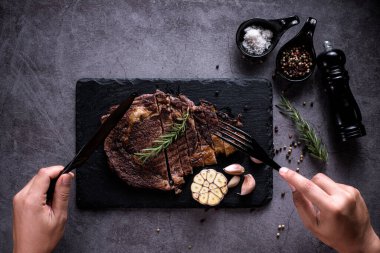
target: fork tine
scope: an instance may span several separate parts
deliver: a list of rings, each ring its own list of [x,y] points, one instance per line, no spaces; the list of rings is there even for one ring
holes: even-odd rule
[[[220,120],[218,121],[223,124],[237,132],[238,132],[244,136],[245,137],[251,139],[253,139],[252,136],[240,129],[224,121]]]
[[[219,131],[223,130],[224,131],[235,137],[242,139],[244,141],[249,142],[252,140],[245,138],[245,136],[239,135],[240,134],[233,131],[228,128],[221,126],[219,126]]]
[[[246,139],[246,141],[250,142],[251,145],[254,150],[264,156],[267,156],[267,154],[265,151],[257,142],[253,137],[241,129],[238,128],[228,123],[221,120],[219,122],[225,125],[234,130],[234,131],[232,131],[221,126],[218,127],[224,129],[235,136],[237,136],[243,139],[245,139],[235,133],[237,132],[245,137]],[[236,132],[234,132],[235,130]]]
[[[238,143],[234,142],[235,140],[229,136],[222,136],[224,135],[219,132],[215,131],[213,131],[213,134],[217,136],[223,140],[224,141],[228,143],[241,151],[245,152],[246,154],[250,155],[249,148],[244,145],[242,145]]]
[[[218,129],[213,131],[215,135],[216,135],[228,143],[240,150],[246,153],[250,156],[252,156],[262,161],[278,171],[281,166],[271,159],[265,151],[250,135],[246,133],[242,130],[231,125],[225,122],[220,120],[220,122],[232,129],[229,129],[220,125],[219,124]]]

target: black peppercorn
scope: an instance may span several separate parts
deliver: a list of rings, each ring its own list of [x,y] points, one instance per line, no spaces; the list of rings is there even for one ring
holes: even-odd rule
[[[282,57],[280,61],[280,66],[283,72],[286,76],[291,77],[297,78],[302,77],[309,73],[310,73],[310,68],[312,65],[312,59],[310,54],[303,46],[301,47],[293,47],[289,48],[282,52]]]

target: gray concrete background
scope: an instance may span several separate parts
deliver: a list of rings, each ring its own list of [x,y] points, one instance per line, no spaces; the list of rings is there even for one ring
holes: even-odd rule
[[[258,77],[271,78],[277,48],[262,65],[247,62],[241,58],[234,44],[235,31],[241,22],[252,17],[277,18],[298,14],[303,24],[308,16],[316,17],[318,23],[314,40],[317,53],[322,51],[322,40],[328,39],[346,52],[348,60],[347,67],[351,77],[351,87],[361,108],[368,135],[352,143],[341,145],[333,141],[333,129],[326,117],[327,108],[317,79],[311,79],[306,86],[291,88],[290,96],[303,115],[312,123],[328,145],[331,159],[327,165],[320,164],[307,157],[300,167],[303,174],[309,177],[322,170],[337,181],[355,186],[361,191],[368,205],[375,230],[380,233],[379,161],[379,143],[380,103],[379,99],[380,59],[379,39],[380,9],[376,1],[264,1],[220,0],[216,1],[194,0],[106,1],[72,0],[19,1],[1,0],[0,5],[0,189],[0,252],[12,252],[11,199],[40,167],[68,162],[75,153],[75,83],[79,78],[90,77],[120,78],[145,77],[168,78]],[[65,234],[56,252],[332,252],[304,229],[293,206],[287,185],[274,172],[274,199],[270,204],[252,212],[246,209],[222,209],[205,211],[201,209],[137,209],[97,211],[84,211],[76,209],[73,194],[71,200],[70,215]],[[279,127],[279,132],[274,138],[275,147],[289,143],[288,133],[292,132],[292,125],[275,110],[273,123]],[[301,29],[299,25],[285,34],[279,46]],[[288,227],[276,240],[277,225],[283,223]],[[314,101],[314,108],[301,106],[303,101]],[[275,84],[274,104],[281,88]],[[275,158],[281,164],[288,165],[283,156]],[[283,200],[279,197],[282,191],[288,192]],[[289,167],[297,167],[294,162]],[[162,229],[158,235],[156,228]]]

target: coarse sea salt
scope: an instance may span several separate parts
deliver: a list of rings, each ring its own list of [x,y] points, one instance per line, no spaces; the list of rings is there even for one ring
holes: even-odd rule
[[[272,38],[274,33],[270,30],[257,26],[250,26],[244,29],[245,32],[244,39],[244,40],[242,44],[245,49],[246,49],[248,53],[256,55],[260,55],[264,53],[264,51],[268,49],[270,47]]]

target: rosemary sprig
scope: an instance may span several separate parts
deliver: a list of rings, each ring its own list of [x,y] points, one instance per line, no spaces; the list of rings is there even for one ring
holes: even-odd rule
[[[144,163],[150,159],[156,156],[161,152],[166,149],[180,136],[185,132],[186,128],[186,123],[189,117],[189,107],[186,112],[184,112],[182,116],[178,118],[177,117],[177,122],[174,122],[171,128],[168,132],[163,134],[157,139],[153,141],[154,145],[152,147],[146,148],[137,153],[133,154],[137,157]]]
[[[291,102],[282,95],[279,105],[275,105],[279,109],[281,113],[287,116],[292,120],[296,127],[300,135],[300,139],[304,141],[306,145],[308,152],[309,150],[310,155],[327,163],[328,157],[328,153],[326,147],[320,138],[316,134],[314,130],[304,118],[300,114],[297,110],[291,103]]]

